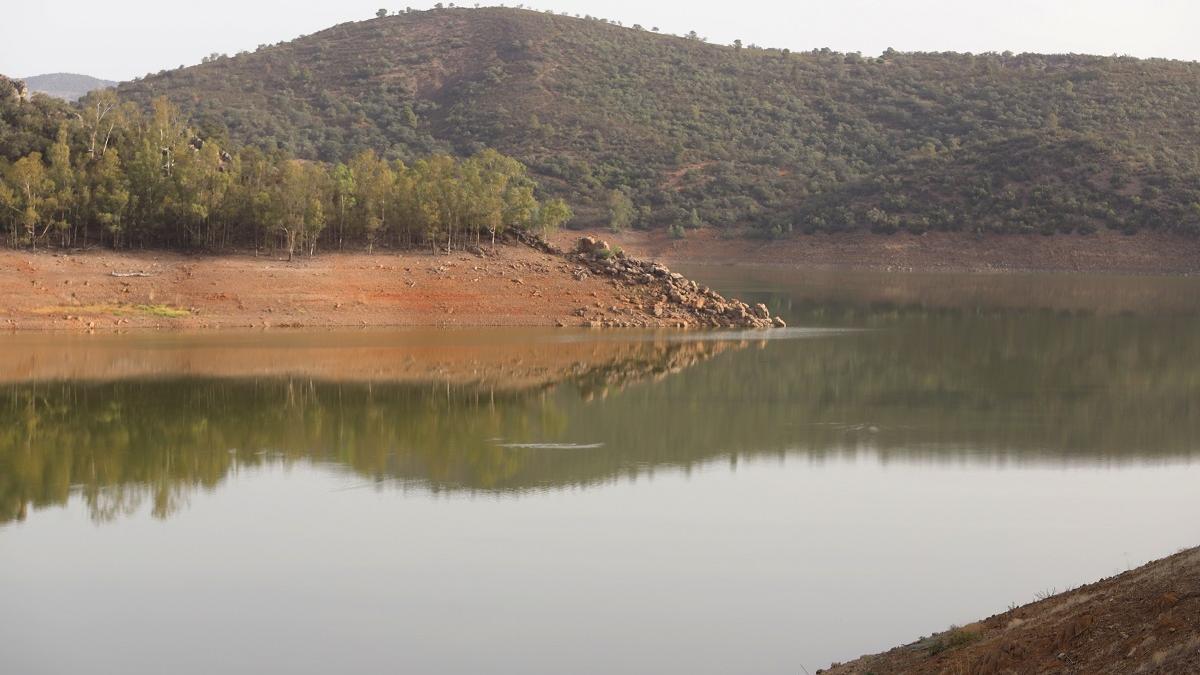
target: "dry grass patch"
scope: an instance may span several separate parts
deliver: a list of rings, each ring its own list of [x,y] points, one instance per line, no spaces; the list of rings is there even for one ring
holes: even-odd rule
[[[146,304],[133,305],[129,304],[101,304],[97,305],[63,306],[51,306],[35,308],[32,312],[41,315],[50,315],[61,314],[71,316],[100,316],[129,317],[139,315],[144,315],[165,318],[184,318],[192,313],[188,310],[163,304],[150,305]]]

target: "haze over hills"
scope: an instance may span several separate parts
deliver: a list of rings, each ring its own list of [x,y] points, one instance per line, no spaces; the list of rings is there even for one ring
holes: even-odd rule
[[[30,91],[43,93],[58,98],[69,101],[75,101],[92,91],[111,87],[117,85],[115,81],[101,79],[85,75],[69,73],[53,73],[26,77],[22,78]]]

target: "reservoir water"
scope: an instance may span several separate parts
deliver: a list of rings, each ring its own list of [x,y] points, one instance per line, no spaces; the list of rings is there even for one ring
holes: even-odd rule
[[[521,330],[282,331],[106,335],[13,334],[0,337],[0,669],[16,673],[506,672],[511,673],[797,673],[884,649],[1200,544],[1200,278],[850,273],[710,267],[684,271],[726,294],[769,303],[793,328],[764,332]]]

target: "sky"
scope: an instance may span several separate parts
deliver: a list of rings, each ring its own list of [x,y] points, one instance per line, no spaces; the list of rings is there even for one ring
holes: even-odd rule
[[[727,44],[738,38],[747,44],[803,50],[822,47],[874,55],[890,47],[903,51],[994,51],[1108,54],[1200,60],[1200,40],[1194,39],[1200,22],[1200,3],[1195,0],[825,0],[745,0],[723,3],[686,0],[538,0],[526,6],[595,16],[683,35],[693,29],[710,41]],[[182,2],[166,0],[8,0],[0,30],[0,74],[20,77],[51,72],[76,72],[119,81],[165,69],[194,64],[210,53],[233,53],[311,33],[341,22],[370,18],[377,9],[429,8],[432,1],[391,5],[389,0],[211,0]]]

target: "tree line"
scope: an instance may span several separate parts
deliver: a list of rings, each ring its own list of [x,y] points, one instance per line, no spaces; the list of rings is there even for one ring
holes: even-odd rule
[[[372,150],[364,150],[343,163],[331,164],[295,158],[287,152],[226,145],[200,137],[173,103],[158,97],[146,110],[106,90],[92,94],[59,121],[52,140],[14,158],[0,157],[0,233],[10,247],[109,245],[114,248],[161,247],[218,251],[242,245],[313,254],[320,248],[427,246],[448,249],[494,241],[508,229],[554,229],[573,217],[570,207],[560,199],[540,202],[535,195],[537,186],[522,163],[488,148],[463,159],[437,153],[408,163],[383,159]]]

